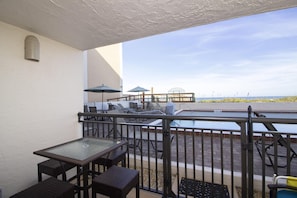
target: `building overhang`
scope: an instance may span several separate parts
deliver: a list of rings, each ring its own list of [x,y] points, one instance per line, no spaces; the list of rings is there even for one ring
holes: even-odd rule
[[[75,48],[82,50],[90,49],[103,46],[127,41],[168,32],[201,25],[207,24],[238,17],[252,15],[265,12],[293,7],[297,6],[297,0],[284,0],[280,1],[272,0],[252,0],[248,1],[240,0],[190,0],[171,1],[163,0],[159,1],[145,0],[141,1],[129,0],[122,1],[112,0],[104,0],[100,1],[88,0],[28,0],[24,1],[14,0],[8,0],[4,1],[0,1],[0,21],[13,25],[60,42]]]

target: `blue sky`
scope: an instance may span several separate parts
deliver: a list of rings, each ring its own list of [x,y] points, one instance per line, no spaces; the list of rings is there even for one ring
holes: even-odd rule
[[[140,86],[150,90],[153,86],[154,93],[166,93],[173,88],[181,88],[187,92],[194,92],[197,97],[225,97],[248,96],[288,96],[297,95],[297,8],[277,11],[224,21],[144,38],[123,43],[123,89],[124,93],[137,86]]]

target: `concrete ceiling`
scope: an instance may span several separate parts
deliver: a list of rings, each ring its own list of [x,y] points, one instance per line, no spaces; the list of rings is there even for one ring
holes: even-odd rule
[[[78,49],[84,50],[140,38],[153,35],[211,23],[228,19],[292,7],[297,7],[297,0],[140,0],[36,0],[0,0],[0,21],[28,30],[68,45]]]

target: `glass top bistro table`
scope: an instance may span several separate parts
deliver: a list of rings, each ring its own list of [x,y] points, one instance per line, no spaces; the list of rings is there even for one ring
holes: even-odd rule
[[[105,139],[93,138],[81,138],[61,144],[48,148],[33,152],[34,154],[49,158],[56,159],[56,160],[77,165],[82,167],[83,173],[83,184],[82,188],[84,197],[88,197],[88,191],[89,187],[88,180],[89,167],[89,163],[98,158],[128,143],[127,141],[121,140]]]

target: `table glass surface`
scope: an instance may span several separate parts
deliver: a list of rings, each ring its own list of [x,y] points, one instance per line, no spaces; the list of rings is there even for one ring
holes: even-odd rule
[[[84,160],[103,151],[120,143],[122,142],[115,140],[107,140],[91,138],[84,138],[76,141],[71,142],[51,148],[44,150],[46,152],[71,158],[79,160]]]

